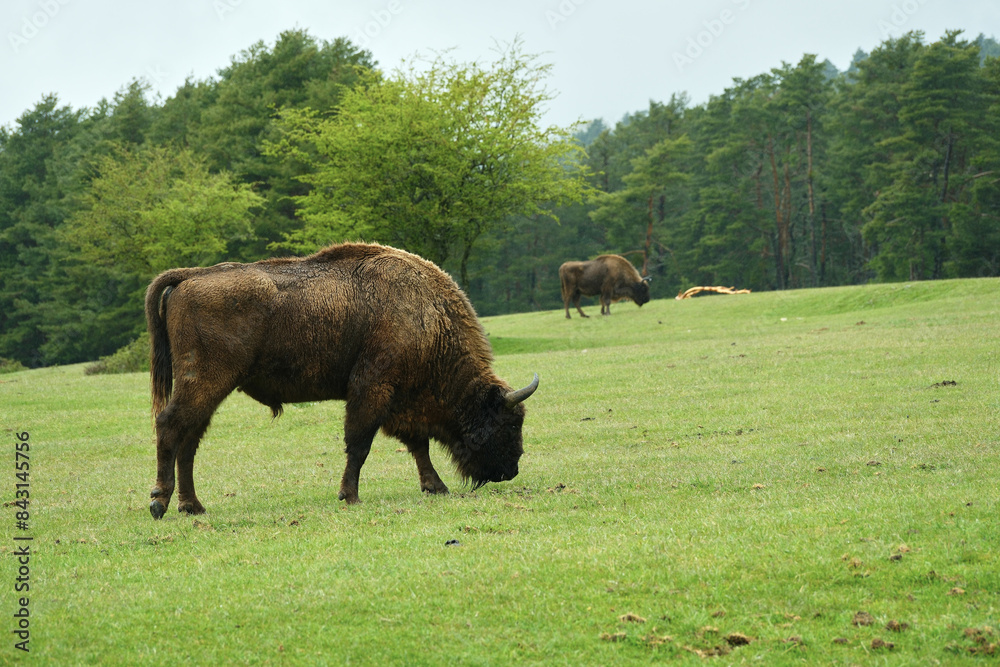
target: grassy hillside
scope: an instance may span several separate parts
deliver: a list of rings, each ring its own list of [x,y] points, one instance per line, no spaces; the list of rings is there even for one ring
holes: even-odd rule
[[[420,495],[415,466],[397,442],[379,436],[361,476],[361,505],[346,507],[336,499],[342,466],[342,403],[290,405],[281,419],[239,393],[225,401],[199,451],[194,476],[208,514],[151,520],[147,507],[156,467],[145,375],[85,376],[80,365],[0,376],[6,460],[14,460],[15,433],[30,432],[30,530],[16,530],[13,465],[7,467],[0,553],[15,551],[14,535],[31,535],[30,657],[39,664],[149,664],[180,660],[193,664],[644,664],[661,658],[696,664],[709,655],[724,663],[987,664],[1000,655],[1000,439],[999,430],[1000,280],[966,280],[653,301],[640,309],[622,302],[604,319],[592,303],[587,321],[556,311],[485,319],[501,375],[520,387],[538,371],[541,387],[530,400],[521,473],[515,480],[468,492],[437,447],[431,454],[453,494],[442,498]],[[0,584],[11,590],[19,573],[14,558],[4,558]],[[10,624],[18,603],[5,594],[3,613]],[[19,655],[9,634],[0,663]]]

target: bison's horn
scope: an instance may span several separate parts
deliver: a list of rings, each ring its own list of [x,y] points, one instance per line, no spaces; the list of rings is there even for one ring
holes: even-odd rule
[[[642,282],[650,282],[652,278],[652,276],[646,276],[642,278]]]
[[[533,381],[526,387],[516,390],[512,390],[505,395],[505,402],[507,407],[511,407],[523,401],[532,395],[537,388],[539,383],[539,377],[537,373],[534,373]]]

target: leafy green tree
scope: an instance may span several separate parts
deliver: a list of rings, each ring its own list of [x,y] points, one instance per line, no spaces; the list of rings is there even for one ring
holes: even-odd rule
[[[1000,56],[987,61],[980,71],[983,82],[983,105],[975,154],[971,161],[967,200],[953,212],[954,251],[951,269],[954,275],[979,277],[1000,275]]]
[[[894,280],[941,278],[951,274],[953,249],[949,247],[955,216],[966,215],[969,188],[973,185],[975,156],[984,138],[982,122],[987,109],[977,46],[958,39],[958,32],[950,32],[940,41],[921,49],[915,58],[907,79],[900,89],[898,118],[900,132],[884,140],[882,144],[891,150],[890,158],[874,165],[871,176],[879,185],[876,195],[864,212],[869,218],[863,230],[866,240],[878,246],[878,253],[871,261],[881,279]]]
[[[980,64],[985,66],[988,60],[1000,58],[1000,45],[994,37],[987,37],[981,33],[976,39],[975,43],[979,49],[980,57]]]
[[[651,256],[656,258],[671,253],[676,237],[668,227],[668,216],[674,225],[683,213],[688,197],[686,186],[690,178],[687,168],[692,146],[691,140],[685,135],[663,138],[642,155],[632,159],[632,171],[623,177],[624,189],[603,195],[591,215],[594,220],[606,230],[608,240],[625,253],[635,252],[641,256],[641,273],[649,276]]]
[[[693,202],[683,222],[684,235],[678,251],[681,277],[679,288],[697,284],[719,284],[748,286],[757,289],[774,286],[774,264],[771,260],[775,236],[768,204],[765,153],[769,126],[765,105],[774,91],[773,76],[766,74],[746,80],[738,80],[721,94],[712,98],[698,114],[691,114],[691,134],[695,152],[700,158],[693,169],[691,186]]]
[[[149,101],[148,94],[151,88],[147,81],[136,79],[129,83],[127,87],[117,92],[115,96],[109,121],[109,125],[114,129],[114,134],[108,138],[114,142],[137,146],[144,144],[153,122],[154,117],[157,110]]]
[[[268,254],[267,244],[284,238],[284,234],[300,227],[292,198],[307,193],[308,187],[297,178],[307,168],[293,160],[280,160],[261,151],[266,142],[277,138],[276,122],[279,110],[309,108],[325,114],[338,103],[342,94],[358,83],[365,73],[376,66],[371,54],[357,47],[343,37],[329,42],[318,40],[302,29],[281,32],[272,48],[259,41],[233,58],[229,66],[219,70],[219,79],[206,82],[188,82],[163,104],[163,122],[155,128],[161,142],[179,142],[204,157],[211,171],[228,170],[243,183],[251,184],[265,199],[263,207],[254,218],[254,239],[233,248],[245,259],[258,259]]]
[[[922,46],[920,33],[909,33],[897,39],[886,40],[867,57],[857,59],[832,105],[830,124],[832,137],[826,176],[825,188],[830,199],[830,219],[843,235],[844,242],[833,250],[832,258],[842,267],[841,281],[864,282],[873,277],[871,259],[878,254],[878,243],[873,243],[870,233],[867,241],[861,232],[869,218],[865,211],[886,183],[879,169],[894,159],[896,148],[894,141],[902,132],[899,115],[902,90]]]
[[[30,366],[42,365],[50,361],[40,352],[47,336],[41,328],[45,317],[38,305],[49,299],[49,277],[53,267],[53,254],[58,246],[56,231],[71,210],[67,200],[67,184],[59,178],[57,166],[68,145],[80,132],[84,113],[59,104],[56,97],[50,95],[20,116],[15,129],[0,128],[0,356],[14,358]]]
[[[626,115],[613,129],[604,129],[597,137],[585,136],[588,157],[587,164],[592,175],[592,184],[603,192],[612,193],[625,187],[624,178],[632,169],[632,161],[641,156],[660,140],[683,133],[684,114],[689,101],[685,94],[673,94],[667,103],[650,101],[648,109]]]
[[[462,284],[469,285],[468,264],[474,244],[484,232],[504,224],[510,216],[552,215],[546,204],[581,199],[587,190],[577,144],[569,140],[570,130],[539,125],[544,103],[551,97],[543,82],[551,68],[522,53],[516,43],[488,68],[454,63],[438,57],[420,72],[412,68],[388,78],[374,72],[361,85],[345,93],[333,116],[323,116],[313,110],[286,110],[282,115],[285,137],[269,146],[268,153],[308,164],[311,172],[299,177],[312,188],[297,200],[305,227],[288,235],[283,247],[302,253],[336,240],[355,238],[387,242],[412,250],[442,264],[457,253]]]
[[[780,93],[776,101],[776,110],[792,131],[790,139],[795,143],[793,167],[797,173],[798,199],[789,201],[789,219],[784,229],[786,253],[790,253],[789,261],[808,269],[809,276],[799,283],[818,286],[824,283],[826,267],[827,226],[818,211],[817,174],[821,172],[819,165],[826,151],[827,139],[825,126],[832,94],[832,81],[829,75],[829,62],[817,63],[815,55],[807,54],[795,67],[785,64],[773,72],[778,77]],[[793,250],[790,228],[797,221],[801,230],[798,247]]]
[[[210,264],[228,256],[227,243],[251,234],[248,209],[259,204],[260,198],[226,173],[210,174],[204,164],[189,152],[160,147],[130,148],[119,144],[106,154],[103,150],[91,158],[95,174],[87,188],[76,197],[79,205],[55,232],[50,264],[44,275],[44,294],[30,309],[37,337],[35,352],[42,363],[66,363],[92,359],[108,354],[130,342],[144,330],[142,298],[150,278],[159,271],[177,265]]]
[[[67,221],[63,240],[77,251],[81,260],[98,265],[110,266],[148,280],[161,271],[174,266],[211,264],[225,257],[228,244],[252,236],[250,211],[263,202],[246,184],[236,183],[228,172],[209,173],[207,165],[189,150],[160,147],[149,147],[141,150],[120,149],[115,154],[100,158],[95,166],[96,175],[85,198],[83,208]]]

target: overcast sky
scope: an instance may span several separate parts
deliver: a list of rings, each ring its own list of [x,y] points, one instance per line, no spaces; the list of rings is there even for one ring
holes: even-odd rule
[[[579,119],[602,118],[611,126],[625,114],[647,108],[650,100],[665,101],[674,93],[687,92],[695,105],[728,88],[734,77],[751,77],[812,52],[845,70],[858,47],[868,52],[884,39],[921,29],[932,42],[949,29],[963,29],[970,40],[982,33],[1000,37],[1000,2],[993,0],[828,0],[822,2],[781,0],[644,1],[640,0],[509,0],[491,3],[453,0],[360,0],[353,2],[322,0],[148,0],[139,3],[103,0],[5,0],[0,8],[3,42],[0,46],[0,125],[10,125],[49,92],[74,108],[93,106],[138,78],[145,78],[164,99],[171,96],[187,77],[211,78],[237,54],[259,40],[272,45],[280,31],[297,27],[324,41],[343,36],[370,50],[383,69],[392,69],[415,54],[451,49],[456,61],[493,61],[492,44],[522,38],[526,52],[538,54],[554,67],[548,86],[559,95],[551,104],[546,120],[563,126]]]

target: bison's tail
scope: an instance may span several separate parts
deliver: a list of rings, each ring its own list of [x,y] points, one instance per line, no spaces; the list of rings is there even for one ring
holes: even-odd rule
[[[569,270],[564,266],[560,266],[558,273],[559,275],[561,287],[561,294],[564,302],[567,306],[572,296],[572,289],[570,285],[570,281]]]
[[[152,412],[154,420],[165,407],[172,393],[172,358],[166,323],[166,310],[169,293],[179,284],[189,277],[193,272],[188,269],[175,269],[163,273],[153,280],[146,292],[145,301],[145,312],[150,340],[150,369],[152,404]]]

